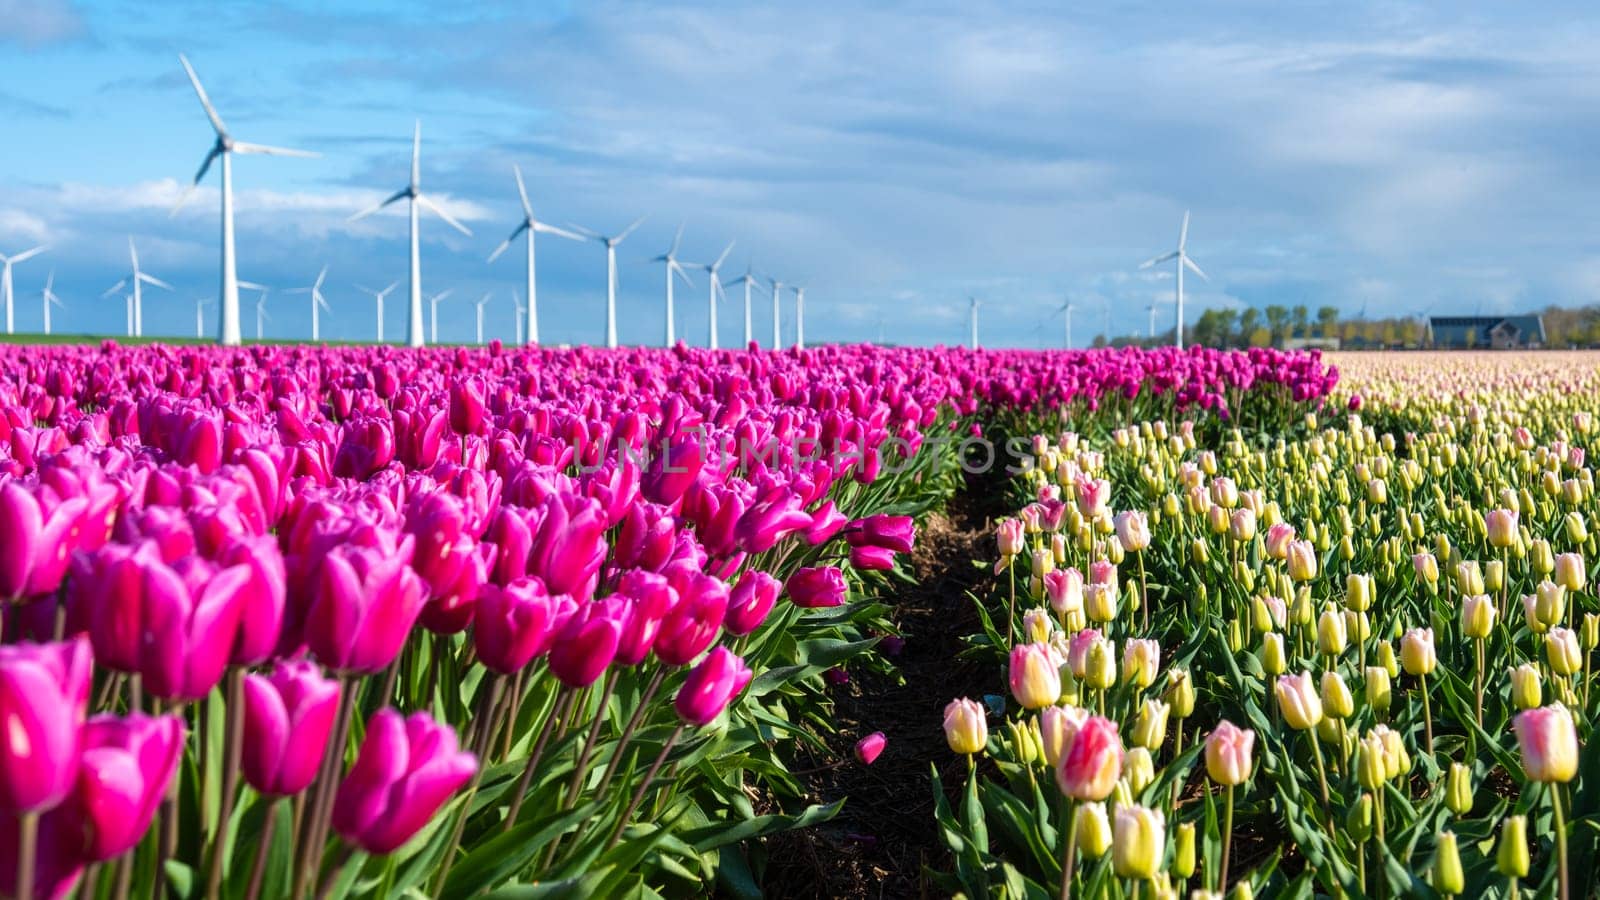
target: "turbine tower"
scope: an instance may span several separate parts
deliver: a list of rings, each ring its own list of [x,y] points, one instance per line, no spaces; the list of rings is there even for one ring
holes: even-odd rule
[[[605,236],[591,230],[575,226],[574,228],[587,237],[604,245],[607,253],[607,304],[606,347],[615,349],[618,345],[616,319],[616,302],[618,275],[616,260],[616,247],[644,221],[646,217],[640,217],[615,236]]]
[[[742,284],[744,293],[744,346],[748,347],[753,341],[752,300],[752,287],[759,282],[748,264],[747,271],[735,284]]]
[[[407,339],[409,347],[420,347],[424,345],[419,230],[420,207],[425,207],[464,235],[471,236],[471,231],[451,216],[420,191],[420,119],[414,126],[413,152],[409,183],[386,199],[352,216],[349,221],[357,221],[403,199],[407,200],[410,223],[410,276]]]
[[[536,287],[535,235],[541,231],[577,241],[584,240],[582,235],[537,220],[532,209],[519,168],[514,164],[513,168],[524,216],[523,220],[487,259],[491,263],[502,254],[520,234],[525,234],[526,248],[526,282],[530,320],[529,343],[538,343]],[[519,332],[518,343],[522,341]]]
[[[331,309],[327,303],[321,291],[327,272],[328,266],[324,265],[313,285],[309,287],[292,289],[286,293],[293,294],[309,293],[311,298],[311,341],[320,341],[320,334],[319,309],[331,313]]]
[[[129,245],[132,273],[128,278],[121,279],[101,295],[109,296],[127,286],[131,287],[132,292],[129,296],[129,333],[133,336],[142,336],[142,285],[147,284],[167,290],[174,290],[169,284],[140,270],[138,256],[131,236]]]
[[[447,289],[429,298],[430,312],[430,343],[437,343],[438,338],[437,331],[437,312],[438,304],[449,297],[453,293],[453,289]]]
[[[781,342],[780,313],[780,295],[784,284],[775,278],[768,277],[772,288],[772,342],[771,349],[776,350],[780,349]]]
[[[978,313],[980,302],[976,297],[969,296],[970,347],[974,350],[980,349],[979,348]]]
[[[37,246],[11,256],[0,255],[0,294],[3,294],[6,334],[14,334],[13,283],[12,269],[14,265],[44,252],[47,248],[43,246]]]
[[[184,204],[217,158],[221,157],[221,309],[219,339],[223,345],[238,345],[241,341],[240,316],[236,268],[231,159],[234,154],[259,154],[311,158],[319,155],[315,153],[235,141],[210,101],[194,69],[185,56],[180,53],[179,58],[216,135],[215,143],[208,152],[192,182],[173,211],[174,216]],[[135,320],[138,325],[140,309],[136,298],[135,305]]]
[[[486,292],[482,296],[476,303],[476,320],[477,344],[484,344],[483,333],[483,312],[485,306],[492,296],[492,292]]]
[[[1177,327],[1175,331],[1175,343],[1178,348],[1182,350],[1184,319],[1183,307],[1184,297],[1183,293],[1184,271],[1186,267],[1207,282],[1210,280],[1186,252],[1186,243],[1190,214],[1186,209],[1182,222],[1177,249],[1168,253],[1148,260],[1140,265],[1139,269],[1146,269],[1170,260],[1176,260],[1176,299]],[[1154,329],[1152,325],[1151,337],[1154,338]],[[1152,318],[1154,313],[1152,306]]]
[[[376,341],[381,344],[384,340],[384,298],[399,286],[399,282],[395,281],[380,291],[357,285],[358,289],[373,296],[376,302]]]
[[[672,347],[676,342],[675,327],[674,277],[681,278],[686,287],[693,287],[682,263],[678,260],[677,255],[684,227],[680,224],[672,244],[667,252],[649,261],[665,263],[666,268],[665,279],[665,347]]]
[[[735,245],[732,241],[713,263],[701,265],[709,275],[708,301],[709,305],[709,349],[718,349],[718,298],[726,299],[719,277],[719,269]]]
[[[806,287],[802,286],[793,287],[796,295],[796,348],[803,350],[805,346],[804,337],[804,299]]]
[[[64,310],[64,305],[58,296],[53,292],[53,268],[48,275],[46,284],[43,290],[43,326],[45,335],[51,335],[51,308],[52,304]]]

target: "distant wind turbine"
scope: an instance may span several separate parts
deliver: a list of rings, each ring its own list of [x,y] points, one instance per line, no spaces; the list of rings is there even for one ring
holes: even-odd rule
[[[142,285],[146,284],[172,291],[173,287],[160,279],[141,271],[133,238],[129,237],[129,246],[132,271],[130,276],[119,281],[101,295],[109,296],[127,286],[131,288],[129,333],[134,336],[142,336]]]
[[[709,349],[718,349],[718,304],[719,298],[726,300],[719,276],[719,269],[735,245],[731,241],[716,260],[709,264],[702,264],[702,268],[708,273],[709,281],[708,299],[709,303]]]
[[[51,335],[51,308],[52,304],[64,310],[64,305],[58,296],[53,292],[53,279],[54,273],[52,268],[49,274],[42,294],[43,302],[43,322],[44,334]]]
[[[357,285],[358,289],[373,296],[376,302],[376,340],[381,344],[384,340],[384,298],[399,286],[399,282],[395,281],[380,291]]]
[[[492,292],[486,292],[482,296],[476,303],[477,344],[484,344],[483,331],[483,316],[484,308],[492,296]]]
[[[803,350],[805,346],[804,335],[804,301],[806,288],[802,286],[793,287],[796,297],[796,348]]]
[[[665,277],[665,329],[664,346],[670,347],[675,344],[675,320],[674,277],[681,279],[687,287],[694,287],[677,255],[684,227],[680,224],[670,248],[663,254],[649,261],[664,263],[666,268]]]
[[[747,272],[739,279],[734,284],[742,284],[744,292],[744,346],[748,347],[753,342],[752,299],[752,287],[758,283],[758,279],[754,275],[752,270],[747,264]]]
[[[6,334],[14,333],[13,285],[12,269],[14,265],[44,252],[47,248],[43,246],[37,246],[8,257],[0,254],[0,294],[3,294]]]
[[[781,343],[781,323],[780,294],[785,285],[775,278],[768,277],[772,288],[772,342],[771,349],[776,350],[780,349]]]
[[[630,234],[645,221],[645,217],[640,217],[615,236],[605,236],[585,228],[572,226],[587,237],[604,245],[607,253],[607,306],[606,347],[615,349],[618,345],[616,319],[616,301],[618,278],[618,271],[616,263],[616,248]]]
[[[327,272],[328,266],[324,265],[314,283],[310,287],[293,289],[286,292],[292,294],[309,294],[311,299],[311,341],[320,341],[320,321],[319,310],[331,313],[331,308],[327,303],[321,291]]]
[[[487,259],[491,263],[502,254],[520,234],[525,234],[526,250],[526,283],[530,316],[529,343],[537,343],[539,339],[537,321],[535,233],[544,232],[577,241],[583,240],[583,236],[568,230],[542,222],[537,220],[532,209],[519,168],[514,164],[513,168],[524,216],[523,220]]]
[[[241,334],[235,250],[231,159],[234,154],[260,154],[309,158],[319,156],[315,153],[235,141],[210,101],[194,69],[185,56],[180,53],[179,58],[216,135],[215,143],[208,152],[192,182],[173,211],[174,215],[184,205],[216,159],[221,157],[221,309],[219,339],[223,345],[238,345],[241,341]],[[139,301],[135,300],[136,324],[139,317]]]
[[[448,289],[429,297],[430,313],[430,343],[437,343],[438,339],[437,328],[437,312],[438,304],[449,297],[453,293],[453,289]]]
[[[980,306],[980,302],[976,297],[970,296],[969,298],[970,347],[974,350],[979,349],[978,312]]]
[[[410,222],[410,276],[407,339],[409,347],[420,347],[424,345],[419,230],[419,207],[425,207],[463,234],[470,237],[472,231],[442,210],[429,196],[420,192],[420,119],[414,127],[413,152],[409,183],[388,198],[352,216],[349,221],[356,221],[371,215],[395,202],[407,199]]]
[[[1184,297],[1183,293],[1184,271],[1186,267],[1207,282],[1209,279],[1187,254],[1186,243],[1190,214],[1186,209],[1183,219],[1177,249],[1168,253],[1148,260],[1141,264],[1139,268],[1146,269],[1170,260],[1176,260],[1176,301],[1177,327],[1175,331],[1175,345],[1181,350],[1183,344],[1184,313],[1183,308]],[[1152,339],[1155,331],[1152,325]],[[1152,318],[1154,314],[1152,306]]]

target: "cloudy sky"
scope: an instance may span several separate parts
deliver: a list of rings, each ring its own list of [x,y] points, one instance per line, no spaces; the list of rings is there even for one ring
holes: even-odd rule
[[[1184,210],[1193,210],[1189,249],[1211,281],[1187,280],[1190,321],[1205,307],[1304,303],[1378,315],[1588,304],[1600,296],[1600,54],[1600,13],[1586,3],[1134,3],[1110,5],[1009,2],[849,3],[823,0],[763,10],[739,2],[253,2],[0,0],[0,253],[48,242],[51,252],[17,266],[18,330],[39,329],[39,289],[51,269],[66,305],[58,330],[120,332],[123,302],[99,295],[125,273],[131,235],[146,269],[177,288],[146,294],[146,332],[193,333],[195,301],[217,293],[217,170],[181,212],[169,215],[213,139],[175,54],[187,52],[235,138],[321,152],[317,160],[241,157],[235,166],[240,277],[270,285],[268,336],[309,335],[307,300],[282,294],[329,264],[327,337],[370,338],[375,313],[356,285],[381,286],[406,275],[405,219],[399,211],[350,224],[347,216],[404,185],[413,120],[423,121],[422,187],[473,230],[467,238],[424,216],[424,288],[455,291],[439,308],[442,340],[474,338],[473,301],[487,291],[486,332],[510,337],[521,255],[484,262],[519,219],[511,165],[522,166],[539,217],[611,233],[649,216],[619,250],[621,339],[628,344],[662,340],[662,252],[684,223],[684,257],[708,261],[734,240],[724,279],[755,271],[807,287],[807,340],[964,341],[968,295],[982,297],[984,343],[1042,347],[1062,341],[1061,304],[1074,301],[1076,340],[1144,329],[1150,302],[1170,325],[1171,274],[1138,271],[1139,261],[1172,248]],[[539,243],[541,327],[547,342],[593,342],[604,337],[604,248],[544,236]],[[706,340],[706,277],[678,293],[679,336]],[[724,345],[742,339],[742,292],[732,287],[721,313]],[[770,292],[756,303],[755,333],[770,336]],[[401,333],[404,311],[390,303],[388,335]],[[785,337],[792,341],[793,294],[784,295]]]

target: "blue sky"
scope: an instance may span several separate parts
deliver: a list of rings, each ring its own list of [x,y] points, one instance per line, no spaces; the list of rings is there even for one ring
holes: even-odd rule
[[[620,331],[625,344],[661,341],[662,269],[647,264],[685,223],[684,256],[706,261],[735,239],[726,281],[747,267],[807,286],[807,340],[964,341],[967,295],[982,297],[984,343],[1046,347],[1062,340],[1061,302],[1077,304],[1076,338],[1143,330],[1152,300],[1170,324],[1172,280],[1136,264],[1173,246],[1183,210],[1194,210],[1189,249],[1212,281],[1187,280],[1190,321],[1205,307],[1306,303],[1377,315],[1589,304],[1600,294],[1600,155],[1600,13],[1583,4],[1141,3],[1108,5],[1000,2],[841,3],[497,3],[310,3],[0,1],[0,253],[48,242],[51,252],[16,267],[19,330],[39,328],[39,289],[51,268],[66,306],[58,330],[121,331],[122,302],[98,295],[124,274],[130,234],[147,269],[178,288],[146,294],[146,332],[193,333],[194,300],[216,294],[217,176],[176,217],[168,214],[212,140],[175,55],[186,51],[237,139],[321,151],[320,160],[241,157],[235,167],[240,277],[271,285],[269,336],[309,335],[307,300],[281,295],[329,263],[327,337],[370,337],[372,303],[355,289],[405,277],[405,222],[400,214],[347,223],[348,215],[403,185],[413,119],[423,120],[423,186],[474,230],[470,239],[424,217],[425,289],[456,291],[441,308],[441,339],[473,338],[472,300],[491,290],[485,330],[509,338],[521,256],[484,260],[519,220],[510,165],[521,164],[540,217],[611,233],[642,214],[648,222],[620,248]],[[546,342],[595,342],[604,336],[604,249],[547,237],[540,240],[540,323]],[[703,344],[707,319],[704,274],[678,295],[679,335]],[[721,315],[725,346],[741,340],[742,296],[733,289]],[[756,335],[770,335],[770,297],[756,303]],[[391,301],[387,333],[401,334],[403,311]],[[791,338],[793,294],[784,296],[786,340]]]

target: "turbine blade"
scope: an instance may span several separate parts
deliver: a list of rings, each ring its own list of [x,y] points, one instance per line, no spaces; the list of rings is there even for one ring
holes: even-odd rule
[[[1191,258],[1184,254],[1183,259],[1183,264],[1193,272],[1204,280],[1209,282],[1209,278]]]
[[[487,262],[492,262],[506,251],[511,246],[512,242],[528,228],[527,222],[520,225],[499,245],[495,249],[488,257]]]
[[[384,200],[374,205],[351,216],[347,221],[352,222],[365,218],[379,211],[389,205],[399,200],[409,196],[409,189],[402,189]]]
[[[1143,270],[1178,257],[1178,251],[1173,251],[1168,253],[1148,260],[1140,264],[1138,268]]]
[[[641,216],[632,223],[619,234],[612,239],[613,244],[619,243],[642,224],[647,217]]]
[[[235,142],[232,148],[233,152],[244,154],[269,155],[305,158],[319,158],[321,153],[243,142]]]
[[[194,69],[184,54],[179,53],[179,58],[192,84],[197,96],[217,135],[222,136],[226,134],[226,128],[208,97]]]
[[[531,206],[525,187],[524,181],[518,166],[514,164],[513,168],[519,195],[525,215],[529,219],[533,218],[533,212]]]
[[[419,194],[415,197],[420,203],[464,235],[471,236],[472,232],[468,228],[452,217],[436,204],[426,195]]]

